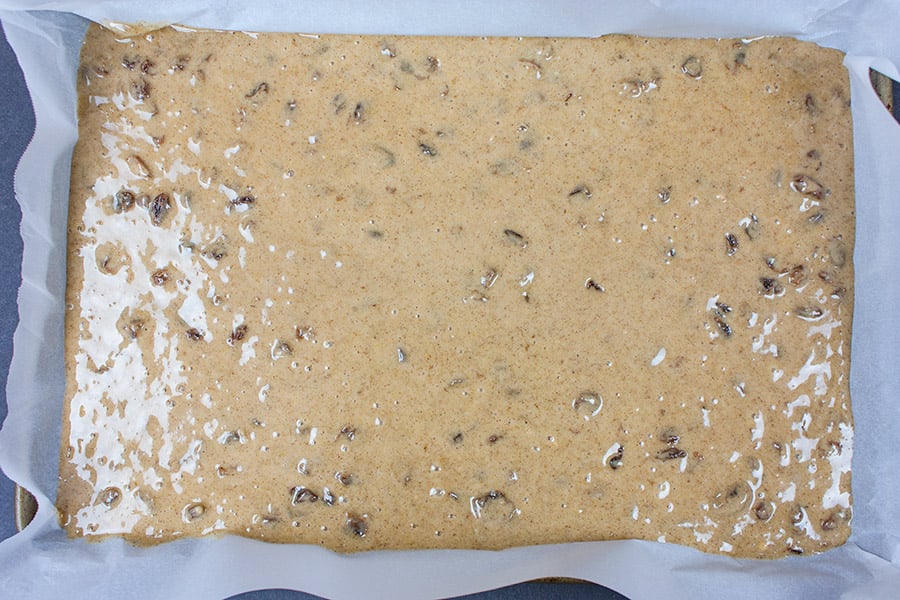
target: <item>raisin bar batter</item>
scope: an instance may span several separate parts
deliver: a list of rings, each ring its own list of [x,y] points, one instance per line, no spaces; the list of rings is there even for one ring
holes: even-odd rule
[[[848,385],[853,278],[854,198],[848,79],[839,52],[790,39],[681,40],[610,36],[594,39],[355,37],[195,31],[180,27],[112,32],[93,25],[86,36],[79,75],[80,135],[73,159],[68,249],[67,386],[58,503],[62,523],[72,536],[121,536],[140,544],[225,533],[353,551],[387,548],[493,548],[568,541],[634,538],[682,544],[742,558],[818,552],[843,543],[851,530],[850,468],[853,434]]]

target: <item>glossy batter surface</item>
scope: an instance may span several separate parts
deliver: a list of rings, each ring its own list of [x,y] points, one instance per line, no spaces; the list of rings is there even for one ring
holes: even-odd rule
[[[849,533],[852,424],[848,387],[853,272],[854,201],[848,81],[840,53],[792,40],[664,40],[614,36],[595,39],[481,39],[317,36],[198,32],[180,29],[114,34],[94,26],[88,33],[79,74],[80,130],[71,185],[67,330],[68,383],[58,505],[70,535],[122,535],[140,544],[225,532],[282,542],[316,543],[345,552],[383,548],[492,548],[564,541],[633,538],[671,542],[736,556],[768,557],[817,552],[843,542]]]

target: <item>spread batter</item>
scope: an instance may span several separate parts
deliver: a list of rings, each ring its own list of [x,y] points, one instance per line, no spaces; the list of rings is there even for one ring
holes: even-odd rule
[[[62,523],[73,536],[119,535],[141,544],[226,532],[279,542],[317,543],[343,552],[387,548],[493,548],[565,541],[634,538],[671,542],[746,558],[814,553],[842,543],[850,533],[852,425],[848,387],[853,272],[854,204],[848,81],[839,52],[788,39],[729,40],[440,38],[319,36],[194,31],[179,27],[150,32],[93,28],[87,33],[79,76],[80,132],[72,169],[67,310],[68,385],[58,500]]]

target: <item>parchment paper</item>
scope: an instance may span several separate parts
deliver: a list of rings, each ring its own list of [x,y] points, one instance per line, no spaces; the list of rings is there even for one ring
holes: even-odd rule
[[[41,507],[34,522],[22,533],[0,543],[0,589],[5,597],[119,597],[215,598],[266,587],[298,589],[332,598],[435,598],[469,593],[545,576],[574,577],[601,583],[636,600],[646,598],[895,598],[900,587],[900,471],[895,467],[900,440],[898,308],[900,249],[900,128],[879,102],[868,82],[869,66],[897,79],[900,60],[900,7],[895,0],[787,2],[644,1],[460,2],[390,1],[372,9],[347,1],[224,2],[214,8],[209,1],[105,2],[0,0],[0,19],[23,68],[35,109],[36,133],[17,170],[15,190],[22,209],[23,283],[19,293],[20,318],[7,388],[10,413],[0,434],[0,465],[7,475],[34,493]],[[593,36],[616,32],[659,36],[742,37],[789,35],[846,51],[851,80],[857,194],[856,303],[853,337],[851,383],[856,430],[853,466],[854,529],[849,544],[815,557],[794,557],[767,562],[708,555],[679,546],[633,541],[588,543],[513,549],[499,552],[462,551],[372,552],[343,557],[317,547],[267,544],[235,537],[179,541],[152,548],[135,548],[116,539],[98,543],[68,540],[58,526],[52,502],[55,492],[64,378],[62,358],[65,224],[70,156],[75,137],[75,75],[84,21],[68,11],[99,21],[174,23],[228,29],[330,33]]]

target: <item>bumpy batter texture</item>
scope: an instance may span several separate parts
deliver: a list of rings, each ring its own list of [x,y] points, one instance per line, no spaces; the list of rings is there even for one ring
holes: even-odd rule
[[[665,541],[748,558],[817,552],[842,543],[849,534],[852,423],[848,393],[854,212],[848,81],[839,52],[788,39],[671,40],[613,36],[596,39],[480,39],[275,35],[169,29],[131,34],[89,29],[80,74],[80,132],[72,173],[67,328],[68,384],[58,502],[62,522],[72,536],[120,535],[140,544],[226,532],[280,542],[316,543],[345,552],[385,548],[493,548],[564,541],[632,538]]]

